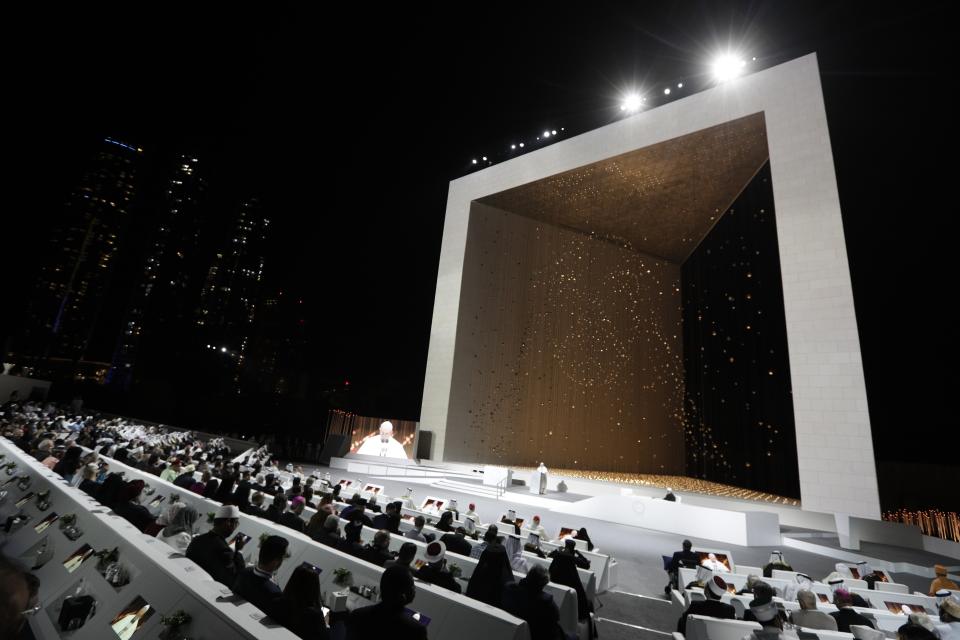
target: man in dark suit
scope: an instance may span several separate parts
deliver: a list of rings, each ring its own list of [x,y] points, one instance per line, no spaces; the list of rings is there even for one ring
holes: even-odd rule
[[[872,628],[876,627],[870,620],[853,609],[854,604],[852,596],[848,590],[840,588],[834,591],[834,597],[833,604],[837,607],[837,611],[829,613],[837,621],[837,628],[839,632],[850,633],[850,625],[863,625]]]
[[[272,576],[280,567],[284,559],[288,546],[288,542],[285,538],[278,536],[269,536],[262,543],[259,550],[258,562],[256,566],[243,569],[237,576],[232,586],[233,592],[248,601],[266,614],[276,619],[278,603],[283,594],[279,586],[272,580]]]
[[[388,638],[392,640],[426,640],[427,636],[426,628],[412,618],[405,610],[415,599],[415,588],[412,575],[405,566],[393,566],[384,570],[380,581],[381,603],[352,611],[346,621],[346,640],[368,640],[378,638]]]
[[[465,529],[458,526],[454,532],[444,534],[440,539],[445,545],[449,552],[464,556],[470,557],[472,549],[471,545],[465,538]]]
[[[372,527],[379,529],[384,529],[392,533],[399,533],[400,519],[400,503],[393,502],[386,505],[384,513],[380,513],[372,519]]]
[[[685,634],[687,617],[691,614],[706,616],[723,619],[735,619],[736,614],[732,605],[720,602],[720,598],[727,592],[727,584],[720,576],[713,576],[706,584],[704,590],[705,600],[699,601],[693,601],[678,621],[677,632]]]
[[[234,532],[239,524],[239,510],[236,506],[224,505],[216,511],[213,528],[208,532],[193,538],[186,551],[186,556],[211,575],[214,580],[231,588],[239,572],[243,570],[245,564],[242,556],[243,540],[236,540],[236,550],[230,548],[226,541]]]
[[[528,623],[531,640],[567,640],[559,623],[559,610],[552,597],[542,591],[549,582],[547,571],[542,566],[536,565],[531,567],[526,576],[517,583],[508,583],[504,588],[502,603],[504,610]]]
[[[380,530],[375,535],[371,543],[364,546],[360,557],[367,561],[382,567],[386,561],[391,560],[393,557],[389,550],[390,534],[388,530]]]
[[[302,496],[296,496],[291,503],[290,510],[283,512],[280,517],[280,524],[288,527],[302,533],[305,529],[305,523],[301,516],[306,502]]]
[[[669,595],[671,588],[675,589],[679,589],[679,569],[683,567],[695,567],[699,566],[699,555],[691,550],[693,544],[687,539],[682,542],[682,550],[674,553],[667,567],[667,571],[669,578],[669,584],[664,588],[665,593]]]

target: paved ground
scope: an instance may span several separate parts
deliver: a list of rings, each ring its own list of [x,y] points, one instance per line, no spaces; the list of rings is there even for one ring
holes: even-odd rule
[[[596,613],[600,619],[599,628],[602,638],[624,639],[661,640],[676,628],[676,615],[662,593],[667,579],[662,567],[662,555],[670,555],[680,548],[680,536],[588,518],[573,518],[565,514],[553,514],[548,507],[534,508],[511,499],[514,492],[508,492],[498,499],[453,492],[449,488],[434,489],[429,486],[431,480],[369,476],[360,479],[383,485],[388,496],[402,496],[408,487],[414,489],[414,501],[423,496],[432,495],[457,499],[462,509],[473,501],[484,522],[496,521],[512,507],[522,517],[541,516],[543,526],[551,532],[562,526],[586,527],[599,550],[616,558],[618,565],[618,583],[614,590],[599,596]],[[836,560],[831,557],[787,548],[782,550],[787,560],[796,569],[817,578],[823,578],[833,570]],[[711,540],[692,538],[694,545],[724,549],[730,552],[737,563],[755,566],[765,565],[774,547],[741,547]],[[928,580],[906,574],[895,574],[895,580],[925,589]],[[906,557],[896,557],[897,548],[863,550],[869,556],[875,551],[892,560],[909,561]],[[330,470],[334,478],[347,477],[346,471]],[[321,474],[328,469],[320,468]]]

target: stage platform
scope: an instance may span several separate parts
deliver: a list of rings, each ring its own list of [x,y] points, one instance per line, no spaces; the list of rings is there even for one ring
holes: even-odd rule
[[[523,481],[532,469],[513,468],[513,484],[505,488],[483,479],[487,476],[504,477],[504,467],[453,462],[399,461],[361,456],[331,459],[330,472],[355,479],[393,481],[424,494],[454,497],[463,503],[474,498],[514,505],[525,511],[533,509],[562,518],[566,516],[592,519],[615,525],[692,537],[740,547],[768,547],[783,546],[840,559],[863,553],[853,549],[818,543],[837,538],[837,521],[833,514],[805,511],[799,505],[775,500],[764,494],[756,499],[734,494],[737,488],[692,480],[689,485],[711,493],[686,490],[676,476],[625,476],[621,474],[571,474],[566,470],[550,470],[546,495],[531,494]],[[892,523],[870,521],[867,528],[878,530],[861,540],[905,549],[895,568],[924,576],[931,570],[915,562],[920,556],[927,560],[938,558],[948,566],[960,564],[960,545],[936,540],[936,553],[930,553],[929,538]],[[665,488],[658,483],[667,480],[679,502],[664,502]],[[894,531],[901,541],[889,538],[886,530]],[[566,486],[566,491],[557,491],[561,480]],[[905,532],[912,541],[903,542]],[[922,557],[916,550],[928,550]],[[617,479],[599,479],[608,475]]]

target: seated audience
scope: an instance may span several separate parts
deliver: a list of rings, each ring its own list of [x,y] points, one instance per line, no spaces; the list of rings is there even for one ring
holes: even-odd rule
[[[427,542],[426,538],[423,533],[422,530],[425,525],[425,520],[423,516],[417,515],[414,520],[414,527],[405,533],[404,537],[420,541],[421,542]]]
[[[582,621],[588,618],[593,609],[592,603],[588,599],[580,577],[574,556],[566,553],[559,553],[554,556],[549,568],[550,582],[573,588],[577,595],[578,611],[578,618]]]
[[[196,523],[199,518],[199,514],[193,507],[186,505],[176,511],[171,522],[164,527],[159,533],[158,538],[181,553],[185,553],[191,543]]]
[[[940,603],[939,612],[940,624],[938,628],[941,640],[960,640],[960,602],[954,596],[949,596]]]
[[[736,614],[732,605],[719,601],[727,592],[726,582],[719,576],[713,576],[706,584],[704,591],[705,600],[693,600],[678,621],[677,631],[682,634],[686,634],[686,623],[688,616],[692,614],[724,619],[736,619]]]
[[[762,600],[754,599],[749,604],[749,608],[755,620],[760,623],[761,628],[745,636],[743,640],[785,640],[789,638],[797,638],[796,634],[783,634],[783,622],[779,609],[773,600]]]
[[[763,577],[771,578],[773,570],[793,571],[793,568],[784,560],[782,552],[778,551],[773,551],[770,555],[768,562],[762,569]]]
[[[457,527],[453,533],[444,534],[440,539],[445,545],[449,552],[464,556],[470,556],[472,547],[470,543],[466,540],[465,529],[462,527]]]
[[[388,568],[392,566],[401,566],[407,568],[409,571],[417,552],[417,546],[411,542],[404,542],[401,546],[396,557],[384,563],[384,567]]]
[[[400,566],[391,566],[384,571],[380,580],[380,602],[374,605],[353,610],[349,615],[346,622],[346,640],[373,640],[378,639],[403,640],[427,640],[427,629],[409,615],[406,611],[414,601],[416,592],[412,575],[407,568]]]
[[[89,464],[83,468],[81,481],[78,487],[80,490],[92,497],[96,498],[99,492],[100,487],[95,480],[97,473],[97,466]]]
[[[956,583],[947,577],[947,571],[945,566],[941,564],[936,564],[934,568],[935,574],[935,578],[931,583],[927,595],[934,596],[936,592],[942,589],[954,590],[955,591],[960,589]]]
[[[810,629],[818,629],[836,631],[838,627],[835,619],[826,613],[821,611],[817,610],[817,603],[818,599],[815,593],[807,588],[798,592],[797,600],[801,608],[790,613],[790,621],[794,624],[798,626]]]
[[[586,570],[590,569],[591,564],[589,560],[584,557],[576,548],[576,544],[573,539],[569,538],[564,540],[564,548],[555,550],[548,554],[548,558],[556,558],[560,556],[567,556],[571,558],[576,566]]]
[[[142,480],[135,480],[125,484],[120,496],[120,500],[113,508],[115,512],[135,526],[143,533],[156,520],[148,509],[140,504],[140,500],[145,484]]]
[[[527,622],[531,640],[568,640],[559,623],[559,610],[551,595],[543,591],[550,580],[546,570],[538,565],[531,568],[527,575],[517,583],[506,584],[503,593],[502,608],[509,613]]]
[[[339,517],[333,514],[326,514],[326,518],[323,522],[322,531],[316,539],[319,543],[336,548],[341,545],[342,539],[339,527]]]
[[[466,595],[496,607],[501,605],[504,585],[514,582],[514,577],[505,548],[500,544],[490,543],[483,551],[468,583]]]
[[[444,511],[441,515],[439,520],[435,528],[443,532],[449,532],[453,531],[453,521],[454,515],[452,511]]]
[[[226,541],[239,526],[239,511],[236,506],[226,505],[216,510],[213,528],[209,531],[193,538],[186,551],[186,556],[207,572],[216,581],[231,588],[237,576],[246,564],[241,553],[244,543],[238,539],[233,550]]]
[[[277,621],[302,640],[327,640],[330,636],[330,631],[321,607],[319,575],[307,567],[301,566],[296,568],[284,587],[282,596],[275,606]]]
[[[372,519],[372,527],[379,529],[384,529],[392,533],[399,534],[400,519],[400,503],[393,502],[386,505],[383,513],[379,514]]]
[[[428,544],[425,555],[426,563],[416,572],[415,577],[426,582],[448,589],[457,593],[461,593],[460,585],[450,571],[446,570],[445,545],[439,541],[435,541]]]
[[[862,625],[876,628],[870,620],[853,609],[853,600],[849,591],[841,588],[834,591],[834,604],[838,610],[829,614],[837,621],[837,630],[849,634],[851,625]]]
[[[305,521],[300,517],[304,509],[305,502],[302,496],[297,496],[292,500],[289,510],[281,514],[280,523],[283,525],[299,532],[305,531]]]
[[[281,588],[273,581],[273,575],[280,567],[284,561],[288,546],[288,542],[285,538],[271,534],[260,545],[257,564],[253,567],[248,567],[239,572],[232,586],[232,591],[237,595],[245,599],[266,614],[279,621],[281,617],[279,610],[279,602],[282,596]]]
[[[28,608],[31,598],[31,582],[28,573],[9,560],[0,555],[0,638],[17,638],[25,624],[26,620],[24,613]]]
[[[384,529],[377,532],[370,544],[364,546],[360,557],[365,560],[379,566],[383,567],[387,561],[393,559],[393,554],[389,551],[390,536],[390,532]]]

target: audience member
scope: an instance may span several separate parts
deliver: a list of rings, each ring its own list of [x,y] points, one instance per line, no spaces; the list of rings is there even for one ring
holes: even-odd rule
[[[791,612],[790,617],[791,622],[798,626],[810,629],[818,629],[834,631],[838,629],[836,620],[828,614],[817,609],[817,603],[818,599],[815,593],[807,588],[798,592],[797,599],[801,609]]]
[[[380,582],[380,594],[381,600],[378,604],[353,610],[347,618],[346,627],[346,640],[373,640],[377,639],[404,640],[427,640],[427,629],[410,616],[406,610],[414,601],[416,592],[412,575],[406,567],[392,565],[383,572]]]
[[[861,625],[876,628],[870,620],[853,609],[853,600],[849,591],[842,588],[834,591],[834,604],[837,608],[837,611],[829,613],[837,621],[837,630],[849,634],[851,625]]]
[[[705,600],[694,600],[680,617],[677,627],[677,631],[682,634],[686,634],[686,622],[689,615],[694,614],[723,619],[736,619],[736,613],[732,605],[719,601],[727,592],[727,583],[719,576],[713,576],[706,584],[704,591]]]
[[[457,593],[461,593],[461,587],[452,574],[446,568],[446,561],[445,556],[446,548],[443,542],[435,541],[427,544],[425,556],[425,564],[416,572],[415,577],[426,582],[448,589]]]
[[[273,577],[283,563],[288,547],[288,542],[285,538],[271,534],[260,545],[257,564],[252,567],[248,567],[239,572],[232,586],[232,591],[237,595],[247,600],[263,612],[277,620],[280,620],[279,603],[282,593],[278,585],[274,582]]]
[[[216,510],[213,528],[209,531],[193,538],[186,551],[186,556],[201,567],[216,581],[227,586],[232,587],[238,575],[245,565],[241,552],[244,545],[243,540],[236,540],[234,549],[228,545],[227,540],[239,526],[239,511],[236,506],[226,505]]]

